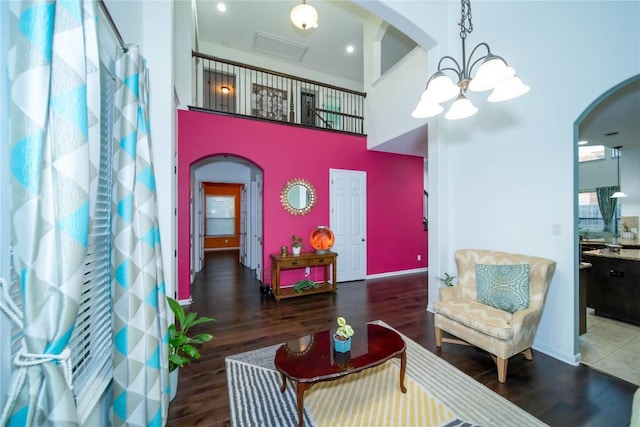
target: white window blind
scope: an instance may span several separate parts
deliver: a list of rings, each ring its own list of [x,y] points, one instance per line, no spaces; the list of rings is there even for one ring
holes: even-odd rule
[[[206,196],[206,235],[210,237],[215,236],[231,236],[235,235],[235,208],[236,200],[235,196],[226,196],[216,195],[216,196]]]
[[[78,409],[82,421],[84,411],[91,410],[97,400],[102,394],[111,379],[110,371],[112,364],[111,248],[112,236],[111,232],[112,202],[112,136],[114,79],[105,67],[101,65],[101,140],[100,169],[98,173],[98,188],[96,198],[96,209],[92,220],[87,254],[85,262],[85,277],[76,326],[69,345],[73,356],[74,391],[78,399]]]

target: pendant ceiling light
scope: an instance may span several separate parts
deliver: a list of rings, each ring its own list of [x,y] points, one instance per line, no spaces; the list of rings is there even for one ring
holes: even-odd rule
[[[478,110],[466,96],[467,91],[481,91],[494,90],[488,98],[488,102],[499,102],[515,98],[528,92],[530,88],[517,77],[514,69],[510,67],[502,57],[492,54],[487,43],[480,43],[474,47],[470,55],[466,58],[466,48],[465,43],[467,35],[471,33],[473,29],[470,0],[461,0],[461,7],[460,36],[462,44],[462,65],[451,56],[445,56],[440,59],[437,72],[431,76],[416,108],[412,113],[413,118],[425,118],[435,116],[445,109],[439,104],[457,98],[444,117],[451,120],[462,119],[474,115]],[[478,57],[473,57],[481,49],[486,49],[486,55]],[[453,73],[457,79],[457,83],[453,82],[445,72]],[[475,77],[470,77],[475,65],[479,65]]]
[[[302,0],[302,3],[296,6],[291,10],[290,17],[292,23],[297,27],[304,30],[307,29],[318,28],[318,14],[315,8],[307,4],[306,0]]]
[[[617,173],[618,191],[614,192],[614,194],[610,197],[613,198],[624,198],[628,196],[625,193],[621,191],[620,180],[620,150],[623,146],[617,146],[613,148],[616,150],[617,164]]]

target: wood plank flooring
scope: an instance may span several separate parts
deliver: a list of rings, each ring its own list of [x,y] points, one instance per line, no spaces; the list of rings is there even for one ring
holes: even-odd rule
[[[495,365],[487,353],[474,348],[444,343],[441,349],[436,349],[433,328],[433,315],[425,310],[428,296],[426,274],[415,274],[357,282],[341,283],[337,294],[320,294],[278,301],[260,294],[258,281],[254,279],[255,272],[238,264],[238,251],[206,252],[206,268],[197,275],[192,291],[194,303],[185,309],[218,319],[216,324],[196,326],[195,330],[210,330],[216,338],[203,346],[201,359],[180,370],[178,392],[169,409],[168,426],[230,426],[230,415],[224,360],[226,356],[283,342],[290,338],[333,327],[337,315],[346,316],[350,324],[359,324],[378,319],[383,320],[440,357],[551,426],[628,426],[630,417],[632,397],[637,387],[583,366],[571,366],[534,350],[534,361],[527,361],[522,357],[512,357],[509,362],[506,384],[498,383]],[[505,419],[504,426],[511,425]]]

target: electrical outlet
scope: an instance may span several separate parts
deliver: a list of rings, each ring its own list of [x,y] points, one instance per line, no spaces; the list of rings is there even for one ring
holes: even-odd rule
[[[421,255],[417,255],[417,261],[421,261]]]
[[[556,223],[553,223],[552,226],[552,235],[561,235],[561,225]]]
[[[305,269],[305,277],[308,277],[310,273],[310,268],[308,265]]]

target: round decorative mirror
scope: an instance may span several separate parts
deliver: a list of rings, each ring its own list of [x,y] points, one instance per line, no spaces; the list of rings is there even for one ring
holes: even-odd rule
[[[288,181],[283,188],[281,194],[281,201],[284,208],[293,215],[305,215],[312,209],[316,201],[316,193],[314,188],[311,183],[303,179],[296,178]]]

